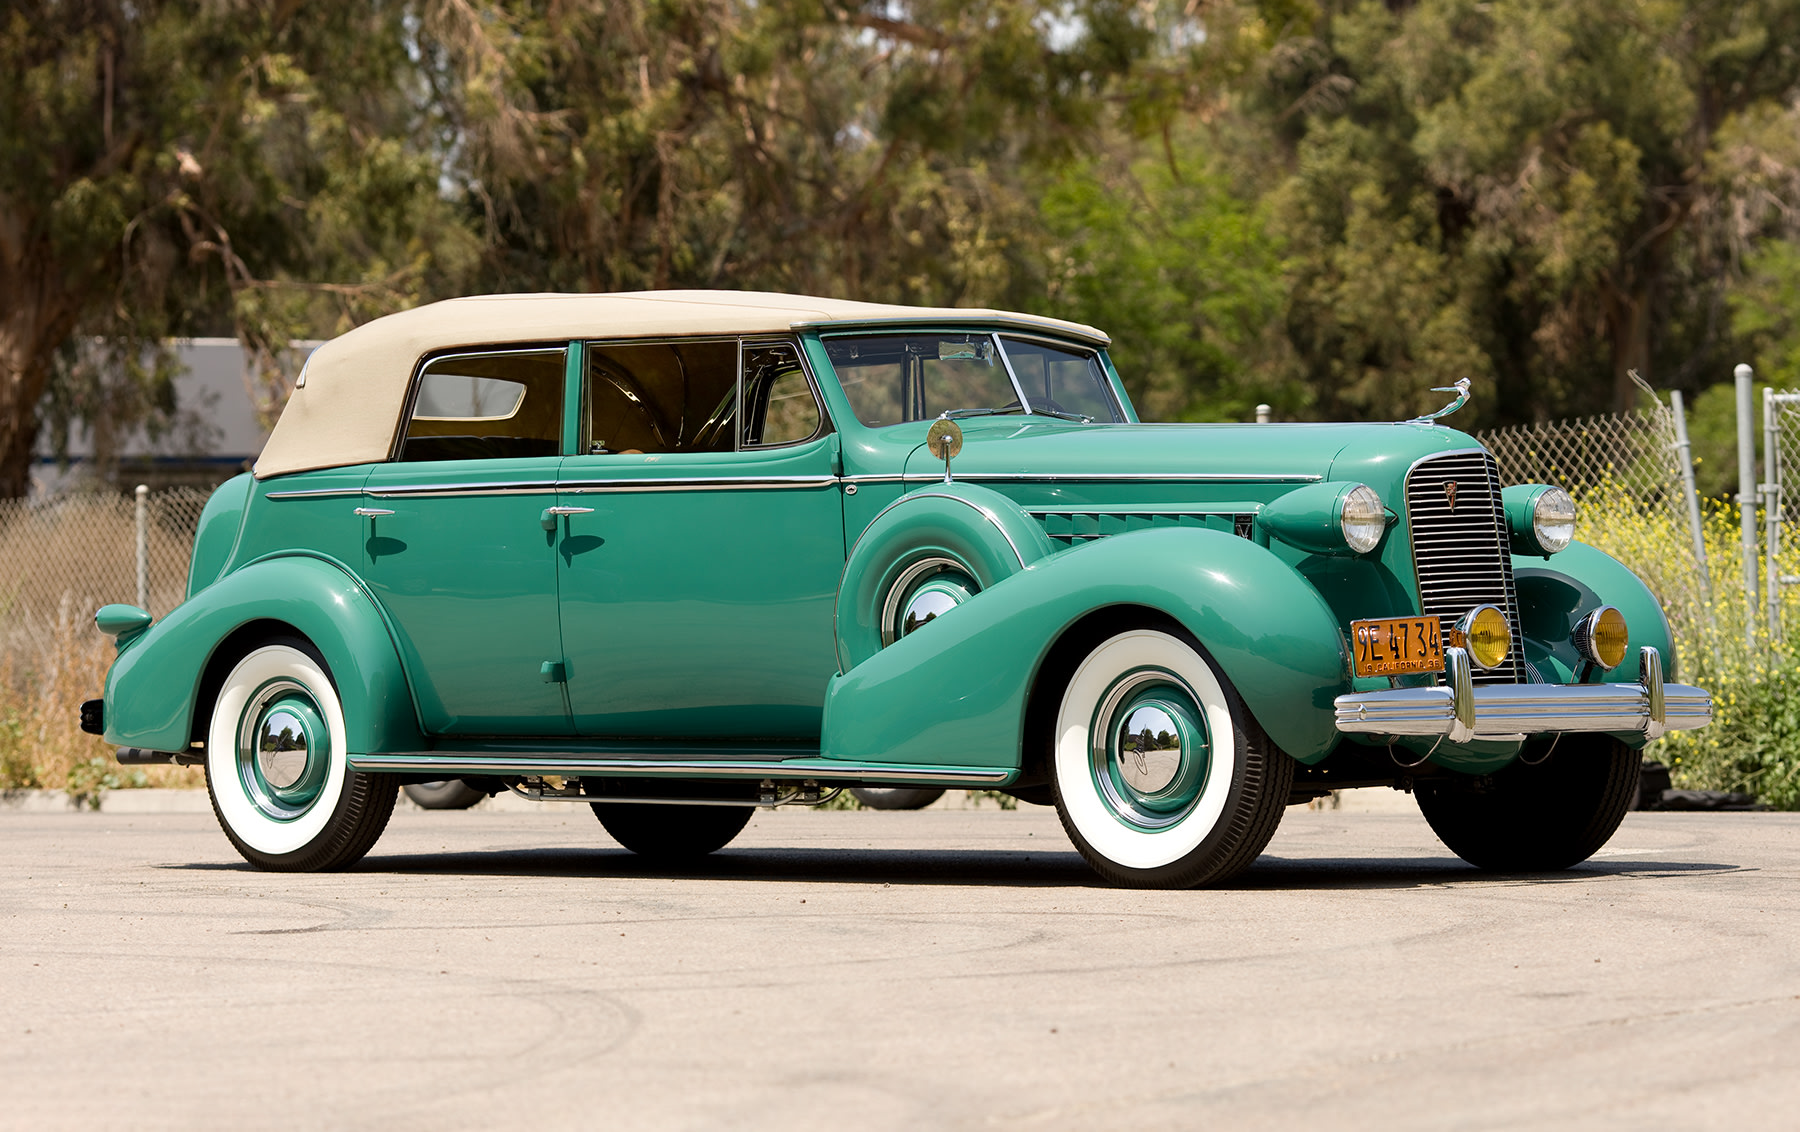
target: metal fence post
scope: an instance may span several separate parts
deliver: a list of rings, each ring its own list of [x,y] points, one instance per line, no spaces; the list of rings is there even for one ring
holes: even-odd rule
[[[1780,540],[1782,495],[1781,470],[1776,414],[1776,396],[1773,389],[1765,388],[1763,396],[1764,428],[1764,481],[1762,485],[1766,539],[1765,575],[1766,579],[1766,614],[1769,639],[1772,644],[1781,640],[1781,578],[1778,555]]]
[[[1683,395],[1678,389],[1670,393],[1676,439],[1676,447],[1685,498],[1688,521],[1703,599],[1710,606],[1711,598],[1710,577],[1703,532],[1703,524],[1693,472],[1692,450],[1687,431]]]
[[[1755,436],[1752,423],[1753,369],[1747,364],[1739,364],[1735,369],[1739,478],[1739,494],[1743,588],[1746,605],[1744,629],[1746,647],[1754,647],[1756,628],[1756,601],[1758,582],[1756,515],[1757,489],[1755,474]]]
[[[135,490],[136,567],[136,594],[138,607],[147,610],[149,603],[148,539],[147,535],[148,519],[147,501],[149,492],[147,485],[139,484]]]

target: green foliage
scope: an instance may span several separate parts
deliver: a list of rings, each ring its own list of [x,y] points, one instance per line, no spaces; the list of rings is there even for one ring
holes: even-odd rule
[[[1751,792],[1778,809],[1800,808],[1800,641],[1768,642],[1759,609],[1752,644],[1745,641],[1746,612],[1739,577],[1741,547],[1737,508],[1708,500],[1702,526],[1714,589],[1707,594],[1689,553],[1670,544],[1670,523],[1662,504],[1646,505],[1612,483],[1584,493],[1580,501],[1580,536],[1630,566],[1663,601],[1674,635],[1679,680],[1709,689],[1714,698],[1715,720],[1703,729],[1672,732],[1648,752],[1670,765],[1681,787]],[[1800,595],[1788,590],[1783,603],[1783,623],[1800,630]],[[1800,573],[1800,559],[1777,563],[1784,573]],[[1767,570],[1765,555],[1758,553],[1758,571]]]
[[[1131,146],[1065,167],[1040,190],[1039,209],[1046,232],[1041,254],[1048,273],[1041,297],[1019,296],[1019,306],[1101,327],[1114,337],[1113,357],[1145,419],[1250,419],[1259,401],[1298,411],[1301,391],[1276,389],[1256,363],[1272,349],[1269,332],[1281,309],[1281,260],[1264,210],[1235,194],[1224,176],[1209,168],[1197,144],[1184,144],[1174,151],[1141,153]]]

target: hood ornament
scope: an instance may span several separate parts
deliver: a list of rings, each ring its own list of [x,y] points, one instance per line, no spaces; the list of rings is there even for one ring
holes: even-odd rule
[[[1455,412],[1464,406],[1470,398],[1471,378],[1462,378],[1449,387],[1433,387],[1432,392],[1456,393],[1457,397],[1451,404],[1434,412],[1413,418],[1405,422],[1411,424],[1432,424],[1439,419]]]

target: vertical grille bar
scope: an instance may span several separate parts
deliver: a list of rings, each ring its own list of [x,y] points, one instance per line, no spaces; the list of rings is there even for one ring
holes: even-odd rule
[[[1526,683],[1515,583],[1510,560],[1509,540],[1496,461],[1486,450],[1454,452],[1422,459],[1409,470],[1406,489],[1414,562],[1423,614],[1439,616],[1447,626],[1478,605],[1491,604],[1504,611],[1515,647],[1499,669],[1474,672],[1475,683]]]

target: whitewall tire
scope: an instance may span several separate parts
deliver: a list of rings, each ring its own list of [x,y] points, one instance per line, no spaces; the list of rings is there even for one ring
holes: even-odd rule
[[[345,867],[365,854],[384,829],[398,793],[394,777],[353,772],[348,767],[347,733],[340,699],[322,660],[307,642],[287,638],[255,648],[232,665],[217,693],[207,734],[206,776],[215,814],[229,839],[246,859],[262,868],[285,871],[311,871]]]
[[[1065,687],[1054,721],[1052,767],[1058,812],[1072,841],[1098,872],[1117,883],[1155,887],[1178,887],[1223,882],[1248,867],[1272,836],[1292,788],[1293,761],[1271,745],[1232,687],[1195,640],[1179,629],[1124,630],[1099,642],[1078,665]]]

